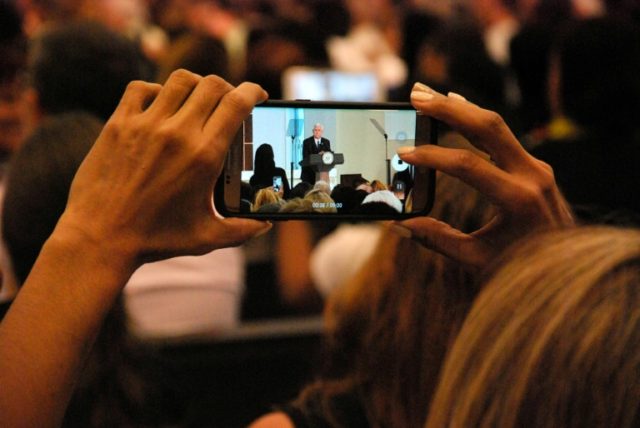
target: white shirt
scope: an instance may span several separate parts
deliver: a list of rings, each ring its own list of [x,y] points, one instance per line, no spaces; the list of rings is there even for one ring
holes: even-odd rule
[[[214,332],[235,327],[239,324],[242,295],[244,291],[244,254],[240,248],[225,248],[200,256],[192,256],[178,257],[144,265],[135,272],[124,289],[125,305],[131,322],[130,327],[134,334],[144,338],[173,337],[184,335]]]

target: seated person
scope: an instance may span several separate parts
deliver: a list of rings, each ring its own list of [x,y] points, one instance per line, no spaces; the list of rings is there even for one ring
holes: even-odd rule
[[[64,213],[38,257],[18,297],[0,325],[0,412],[6,425],[28,424],[34,426],[59,424],[88,350],[106,315],[134,270],[143,263],[178,255],[201,254],[221,247],[232,246],[271,229],[270,223],[238,218],[224,219],[213,214],[212,186],[221,171],[226,153],[241,122],[268,95],[259,86],[246,83],[234,88],[214,76],[201,77],[181,70],[173,74],[163,86],[138,81],[129,85],[120,103],[75,176]],[[549,167],[526,153],[498,115],[459,98],[440,94],[418,84],[412,93],[412,104],[424,114],[440,119],[470,138],[471,143],[485,150],[494,162],[489,162],[469,152],[434,146],[398,148],[402,161],[423,167],[432,167],[459,178],[485,194],[496,209],[494,218],[471,234],[429,217],[417,217],[394,225],[397,231],[477,271],[492,263],[509,245],[540,230],[573,226],[572,214],[553,180],[553,172]]]

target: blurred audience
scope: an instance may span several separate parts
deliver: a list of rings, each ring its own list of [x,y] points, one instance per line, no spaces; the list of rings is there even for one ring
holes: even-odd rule
[[[65,208],[71,183],[77,169],[102,129],[103,122],[88,113],[67,113],[49,117],[28,138],[11,162],[5,199],[3,207],[3,232],[19,287],[24,283],[43,246],[53,231],[58,220]],[[127,334],[127,318],[121,296],[109,313],[102,327],[65,416],[63,427],[78,427],[121,426],[158,423],[170,414],[160,415],[172,407],[162,408],[163,404],[152,387],[143,381],[143,374],[153,370],[143,358],[144,352]]]
[[[639,224],[640,198],[635,190],[640,179],[640,126],[637,120],[640,115],[640,54],[640,27],[626,18],[603,17],[577,21],[565,26],[562,36],[554,47],[550,80],[552,108],[555,120],[549,125],[546,140],[532,148],[532,154],[552,165],[559,186],[580,217],[587,221],[604,222],[618,222]]]
[[[26,99],[26,72],[27,42],[22,30],[22,18],[15,4],[10,1],[0,1],[0,206],[2,206],[6,184],[7,166],[11,158],[30,131],[31,125],[29,121],[28,110]],[[13,276],[4,241],[0,241],[0,316],[4,315],[17,290],[17,282]]]
[[[114,111],[127,84],[132,80],[143,79],[149,80],[151,75],[134,43],[98,23],[81,21],[50,27],[44,30],[35,37],[29,50],[29,70],[33,111],[36,118],[67,111],[78,110],[89,112],[106,121]]]
[[[150,79],[150,71],[133,41],[95,22],[77,21],[66,25],[51,25],[39,32],[32,40],[29,53],[30,90],[28,95],[34,122],[68,111],[83,111],[94,115],[104,121],[110,117],[128,83],[133,80]],[[241,249],[233,248],[201,256],[172,259],[143,266],[133,276],[124,293],[133,332],[141,337],[148,338],[169,337],[222,330],[236,326],[240,318],[240,304],[244,288],[244,260]]]
[[[252,79],[267,89],[272,98],[281,98],[281,72],[293,65],[376,71],[391,99],[399,99],[413,79],[424,80],[437,91],[457,93],[506,117],[526,150],[552,166],[558,185],[581,221],[589,222],[640,225],[640,197],[635,189],[640,181],[640,6],[632,0],[471,0],[459,2],[320,0],[305,2],[269,0],[106,0],[19,0],[17,10],[2,0],[0,21],[0,173],[34,126],[42,125],[30,139],[51,141],[38,162],[72,172],[82,157],[52,143],[61,138],[71,151],[78,139],[90,139],[116,107],[128,82],[140,79],[164,82],[174,69],[184,67],[200,74],[218,74],[234,83]],[[240,321],[245,275],[254,290],[273,279],[261,309],[273,302],[274,310],[252,312],[255,318],[318,312],[327,296],[329,356],[322,378],[283,409],[292,420],[407,426],[424,425],[440,365],[478,288],[466,272],[443,257],[371,225],[344,226],[325,240],[319,241],[330,229],[294,222],[278,226],[277,236],[256,249],[262,270],[246,272],[243,250],[233,248],[197,257],[179,258],[143,266],[132,278],[105,325],[69,415],[89,427],[92,419],[114,425],[159,424],[160,410],[144,407],[159,397],[144,394],[128,358],[131,351],[127,329],[141,337],[172,337],[233,327]],[[480,332],[497,322],[508,325],[518,319],[500,309],[510,298],[502,296],[487,303],[495,313],[477,315],[481,325],[465,327],[465,337],[477,339],[469,349],[457,343],[444,376],[430,425],[473,425],[485,421],[505,426],[548,416],[551,426],[567,419],[558,397],[546,390],[544,401],[532,386],[541,377],[514,375],[522,383],[496,382],[505,361],[518,367],[528,344],[499,362],[487,357]],[[265,143],[256,152],[254,174],[242,200],[259,212],[377,212],[402,211],[403,204],[392,191],[396,184],[364,180],[351,186],[315,186],[301,183],[290,189],[285,170],[276,167]],[[14,258],[17,276],[23,281],[48,232],[43,229],[63,211],[70,173],[43,179],[39,198],[18,198],[17,188],[37,185],[35,176],[51,173],[48,167],[13,167],[8,219],[1,220]],[[486,205],[442,177],[434,216],[468,232],[478,229]],[[624,417],[607,421],[595,410],[608,397],[589,395],[577,380],[564,373],[561,362],[551,366],[583,411],[574,424],[587,426],[593,421],[623,425]],[[593,229],[593,239],[578,231],[554,236],[561,251],[589,260],[573,240],[595,250],[610,230]],[[465,387],[469,372],[490,389],[499,383],[502,389],[482,391],[481,404],[497,411],[487,420],[472,408],[460,410],[455,397],[478,399]],[[503,241],[490,239],[497,228],[488,227],[458,246],[442,251],[455,259],[478,239],[485,239],[482,257],[469,257],[475,267]],[[545,313],[569,323],[571,317],[540,305],[524,326],[530,329],[531,344],[547,344],[535,334]],[[583,374],[599,386],[612,369],[595,347],[575,358],[593,358],[596,374]],[[550,279],[557,263],[542,247],[546,237],[534,239],[528,248]],[[2,314],[8,308],[14,292],[10,285],[13,270],[2,264]],[[480,355],[487,372],[460,370]],[[607,273],[632,277],[635,271],[613,266]],[[575,307],[578,314],[600,309],[587,301]],[[558,337],[580,341],[585,337],[557,329]],[[283,177],[281,195],[272,190],[274,175]],[[371,253],[375,255],[352,281],[347,280]],[[634,244],[616,235],[615,249]],[[109,377],[120,363],[126,379]],[[500,271],[488,284],[495,298]],[[521,263],[515,259],[505,262],[507,274]],[[622,398],[609,408],[626,412]],[[404,207],[410,209],[411,192],[406,188]],[[578,289],[578,281],[567,282],[570,290],[593,292]],[[451,200],[457,191],[467,195],[463,200]],[[524,220],[517,224],[528,231],[531,221]],[[546,405],[557,413],[537,411]],[[583,282],[594,289],[595,278]],[[517,345],[519,338],[503,338]]]

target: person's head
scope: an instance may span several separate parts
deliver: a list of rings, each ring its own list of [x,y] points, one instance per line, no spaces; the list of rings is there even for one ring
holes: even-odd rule
[[[2,228],[9,255],[19,284],[24,282],[42,247],[54,228],[66,205],[70,185],[77,169],[98,136],[102,128],[102,121],[87,113],[68,113],[47,119],[30,135],[14,156],[10,163],[3,209]]]
[[[259,210],[263,206],[273,204],[280,204],[282,200],[278,194],[271,188],[262,188],[255,193],[255,197],[254,202],[251,209],[255,212]]]
[[[509,250],[475,302],[448,357],[431,407],[428,426],[573,427],[635,427],[640,420],[640,235],[640,231],[601,227],[567,229],[533,236]]]
[[[350,213],[360,206],[367,193],[363,191],[356,191],[353,187],[342,185],[336,185],[330,194],[331,198],[335,201],[338,212],[343,213]]]
[[[361,205],[365,209],[367,205],[376,204],[382,204],[392,209],[391,213],[401,213],[403,210],[402,202],[389,190],[379,190],[371,193],[364,198]]]
[[[327,194],[331,194],[331,189],[329,183],[323,180],[317,180],[315,184],[313,186],[313,190],[319,190]]]
[[[257,149],[255,153],[254,164],[254,173],[258,175],[272,175],[275,168],[274,154],[273,149],[271,145],[266,143],[262,143]]]
[[[327,354],[321,380],[309,386],[300,395],[297,403],[304,412],[306,400],[319,395],[329,410],[328,417],[338,417],[331,405],[335,397],[352,392],[363,393],[362,402],[371,426],[421,427],[425,422],[429,402],[437,381],[441,362],[477,291],[474,277],[454,262],[421,246],[413,240],[403,238],[388,230],[383,233],[373,254],[356,275],[331,293],[325,307],[325,335]],[[447,222],[464,231],[475,230],[490,217],[489,204],[480,194],[457,180],[444,176],[437,183],[438,198],[431,214],[436,218]]]
[[[114,111],[128,83],[134,80],[148,80],[147,71],[141,56],[134,43],[97,23],[91,22],[75,22],[53,27],[41,33],[34,41],[29,54],[29,72],[35,98],[34,103],[43,115],[79,110],[89,112],[106,121]]]
[[[565,32],[554,50],[554,74],[550,76],[551,96],[554,107],[588,132],[609,135],[613,134],[622,135],[637,131],[638,127],[637,119],[640,114],[640,28],[629,21],[618,18],[605,17],[578,21],[566,27]]]
[[[313,212],[326,213],[336,213],[337,209],[335,203],[331,198],[325,191],[318,189],[313,189],[305,195],[304,199],[310,201],[312,205]]]
[[[315,123],[317,124],[314,124],[313,130],[312,130],[314,138],[318,139],[322,138],[323,133],[324,129],[323,125],[319,123]]]
[[[279,212],[284,213],[306,213],[313,212],[312,200],[296,197],[287,201],[280,207]]]
[[[461,94],[474,102],[499,111],[503,110],[504,96],[504,77],[501,69],[489,55],[485,47],[484,40],[480,29],[472,23],[465,21],[460,22],[454,21],[439,28],[427,39],[423,45],[418,58],[418,79],[425,82],[430,86],[444,93],[451,91]]]
[[[307,194],[306,193],[313,189],[313,185],[307,182],[303,181],[295,185],[291,190],[289,197],[290,199],[299,198],[305,198],[303,197]]]
[[[388,187],[381,181],[376,179],[371,182],[371,187],[373,192],[379,191],[382,190],[388,190]]]
[[[214,74],[226,79],[229,77],[229,69],[227,55],[223,44],[218,40],[189,33],[181,37],[172,43],[166,54],[162,55],[158,63],[158,70],[156,78],[158,82],[163,83],[167,80],[172,72],[178,69],[186,69],[197,74],[204,75]]]

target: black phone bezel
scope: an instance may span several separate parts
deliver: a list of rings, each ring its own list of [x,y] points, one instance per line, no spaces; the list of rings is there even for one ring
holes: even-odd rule
[[[249,218],[272,221],[289,220],[326,220],[361,221],[400,220],[428,214],[432,208],[434,203],[436,178],[435,170],[423,167],[416,167],[414,174],[414,188],[424,188],[424,208],[419,211],[413,211],[409,213],[387,214],[377,214],[369,213],[365,215],[349,213],[320,213],[314,212],[292,213],[269,213],[230,211],[227,207],[226,198],[228,196],[227,189],[234,188],[233,194],[240,199],[240,181],[238,177],[241,172],[242,140],[242,124],[230,147],[221,173],[214,188],[214,204],[217,212],[224,217]],[[314,108],[335,109],[352,109],[415,110],[408,102],[347,102],[325,101],[295,100],[268,100],[256,107]],[[438,122],[434,119],[416,112],[416,146],[428,144],[437,145],[438,127]],[[230,164],[236,168],[229,168]]]

